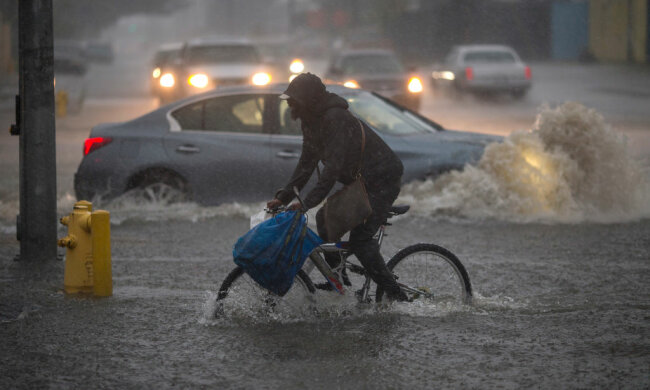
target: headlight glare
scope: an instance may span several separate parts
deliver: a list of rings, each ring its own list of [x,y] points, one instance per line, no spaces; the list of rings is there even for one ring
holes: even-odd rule
[[[413,93],[419,93],[423,91],[423,88],[421,80],[417,77],[412,77],[409,81],[408,86],[408,90]]]
[[[209,80],[207,76],[207,75],[198,73],[200,74],[195,74],[191,75],[188,79],[188,84],[189,84],[197,88],[204,88],[208,86]]]
[[[305,69],[304,64],[301,59],[294,59],[291,63],[289,68],[292,73],[302,73],[304,70]]]
[[[359,84],[354,80],[346,80],[343,85],[348,88],[351,88],[356,89],[360,88]]]
[[[153,71],[152,75],[154,79],[155,78],[159,78],[161,75],[161,69],[158,67],[156,67]]]
[[[160,78],[160,85],[163,87],[169,88],[173,87],[175,83],[175,79],[173,75],[170,73],[164,73]]]
[[[252,83],[255,85],[261,86],[269,84],[271,80],[271,76],[267,73],[263,72],[259,72],[259,73],[254,74],[252,78]]]

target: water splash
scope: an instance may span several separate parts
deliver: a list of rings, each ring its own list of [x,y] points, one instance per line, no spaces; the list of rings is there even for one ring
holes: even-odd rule
[[[566,103],[556,108],[543,107],[538,116],[532,130],[513,133],[502,142],[488,145],[482,158],[476,166],[466,166],[463,171],[453,171],[434,180],[410,183],[404,186],[397,202],[410,204],[416,213],[475,218],[494,218],[520,222],[534,221],[571,222],[593,221],[606,222],[630,221],[650,217],[650,170],[631,158],[625,136],[609,127],[600,114],[577,103]],[[247,218],[263,209],[264,202],[246,204],[232,203],[208,207],[189,202],[170,204],[164,200],[143,202],[139,195],[130,193],[108,202],[93,200],[97,207],[111,211],[111,224],[118,225],[129,220],[153,221],[184,220],[195,222],[216,217],[238,217]],[[0,200],[0,233],[15,234],[15,218],[18,213],[18,195]],[[60,196],[57,202],[57,215],[69,214],[76,199],[69,193]],[[316,209],[310,210],[310,226],[314,225]]]
[[[564,222],[596,221],[607,222],[634,220],[650,216],[650,182],[641,165],[630,157],[625,136],[611,129],[600,114],[577,103],[569,102],[555,108],[543,107],[532,130],[513,133],[502,142],[488,145],[482,158],[476,166],[466,166],[463,171],[453,171],[433,181],[415,182],[403,187],[399,202],[411,204],[419,213],[458,215],[473,218],[493,218],[524,222],[541,220]]]

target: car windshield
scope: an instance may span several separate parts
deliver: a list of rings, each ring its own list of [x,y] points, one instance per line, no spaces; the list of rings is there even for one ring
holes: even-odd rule
[[[517,61],[511,52],[505,51],[473,51],[465,54],[464,57],[464,61],[467,63],[513,63]]]
[[[352,111],[368,124],[380,133],[388,135],[401,136],[436,132],[436,129],[407,111],[403,111],[395,107],[367,92],[361,92],[357,93],[341,94],[348,102]]]
[[[400,73],[405,71],[401,64],[395,57],[387,55],[378,55],[349,56],[343,59],[341,63],[341,69],[346,74],[368,73],[372,74],[387,73]]]
[[[258,63],[260,62],[258,54],[254,47],[246,45],[220,45],[216,46],[200,46],[190,47],[188,53],[188,63],[193,64],[220,63]]]
[[[179,55],[180,49],[176,49],[174,50],[168,50],[157,52],[154,59],[154,63],[158,65],[168,64],[169,63],[175,58]]]

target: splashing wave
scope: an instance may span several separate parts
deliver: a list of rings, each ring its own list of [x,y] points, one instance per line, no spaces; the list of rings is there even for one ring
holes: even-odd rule
[[[492,218],[520,222],[540,221],[551,222],[624,222],[650,217],[650,170],[630,157],[625,136],[609,127],[600,114],[577,103],[569,102],[556,108],[542,107],[532,130],[513,133],[502,142],[488,145],[482,158],[476,166],[466,166],[463,171],[453,171],[435,179],[405,185],[397,202],[411,205],[414,214],[454,216],[466,218]],[[192,203],[142,202],[138,197],[126,195],[98,207],[111,211],[111,222],[117,225],[129,220],[158,221],[179,219],[196,222],[210,218],[227,216],[247,218],[263,209],[264,203],[239,204],[233,203],[207,207]],[[19,209],[17,199],[0,199],[0,233],[15,234],[15,217]],[[74,195],[66,194],[58,198],[58,215],[69,214],[75,201]],[[310,221],[315,221],[312,209]]]
[[[647,172],[629,154],[625,137],[608,126],[600,114],[577,103],[569,102],[555,108],[544,107],[539,114],[532,130],[513,133],[502,142],[488,145],[482,158],[476,166],[466,166],[463,171],[453,171],[433,180],[410,183],[403,188],[398,202],[411,204],[416,212],[433,215],[437,214],[454,215],[475,218],[493,218],[524,222],[537,221],[580,222],[584,221],[607,222],[635,220],[650,216],[650,183]]]

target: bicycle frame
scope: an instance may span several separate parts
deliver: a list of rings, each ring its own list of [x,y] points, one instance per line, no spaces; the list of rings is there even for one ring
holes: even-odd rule
[[[338,293],[344,296],[345,292],[344,284],[341,282],[343,270],[347,268],[352,272],[365,276],[365,280],[361,292],[361,302],[367,301],[371,282],[371,278],[367,274],[365,268],[346,262],[351,253],[346,247],[349,242],[339,242],[337,243],[326,243],[321,245],[313,251],[309,256],[311,263],[315,266]],[[320,252],[338,253],[341,258],[339,265],[333,269],[327,262]],[[376,240],[380,249],[385,233],[385,227],[390,224],[386,223],[380,226]],[[293,190],[296,197],[301,205],[304,213],[307,210],[300,196],[298,188],[294,186]],[[303,271],[308,274],[311,272],[311,268],[306,269],[303,264]]]
[[[312,252],[309,256],[311,263],[306,263],[303,269],[308,275],[315,266],[321,274],[326,278],[335,290],[342,295],[346,294],[342,280],[342,273],[344,269],[348,269],[352,272],[365,276],[365,280],[360,292],[360,298],[362,302],[367,301],[372,280],[367,274],[365,268],[349,262],[347,260],[352,253],[347,247],[348,241],[343,241],[336,243],[326,243],[321,245]],[[334,268],[330,267],[322,254],[324,253],[335,253],[339,254],[341,261],[338,266]],[[384,238],[386,225],[381,225],[375,238],[380,249]]]

